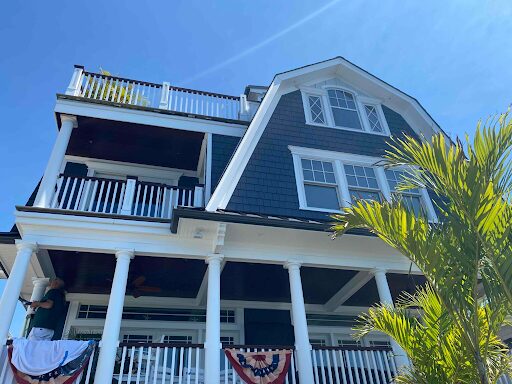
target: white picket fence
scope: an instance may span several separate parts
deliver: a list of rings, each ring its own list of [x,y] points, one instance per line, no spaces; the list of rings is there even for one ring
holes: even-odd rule
[[[141,182],[133,179],[119,180],[89,177],[75,177],[60,175],[49,208],[106,214],[113,214],[137,216],[164,219],[170,219],[172,215],[172,210],[178,206],[189,207],[203,207],[203,186],[198,186],[191,188],[177,187],[164,184]]]

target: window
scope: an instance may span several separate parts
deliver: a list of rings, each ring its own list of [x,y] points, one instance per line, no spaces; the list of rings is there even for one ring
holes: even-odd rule
[[[162,341],[163,343],[176,344],[191,344],[192,342],[192,336],[171,335],[167,335],[165,336],[164,336]]]
[[[129,334],[128,334],[123,336],[123,343],[151,343],[152,341],[152,336],[150,335]]]
[[[377,164],[382,158],[292,146],[288,146],[292,154],[300,209],[327,212],[339,212],[341,207],[347,207],[358,200],[375,201],[390,201],[394,198],[400,198],[409,209],[433,221],[437,220],[433,206],[425,189],[421,188],[415,188],[405,191],[398,191],[397,186],[407,173],[402,169],[385,169]]]
[[[384,131],[378,115],[378,112],[376,106],[370,105],[364,105],[364,107],[368,120],[369,125],[371,131],[379,133],[383,133]]]
[[[361,347],[362,345],[360,341],[359,340],[351,339],[338,339],[337,342],[338,342],[338,346],[347,347],[352,347],[356,349]]]
[[[311,116],[311,121],[315,123],[321,124],[325,124],[326,122],[324,116],[321,98],[320,96],[310,95],[309,94],[308,98]]]
[[[310,340],[310,344],[314,347],[325,347],[326,345],[326,340],[322,338],[311,338]]]
[[[387,181],[389,185],[392,196],[401,198],[403,203],[406,208],[414,212],[416,216],[423,215],[421,216],[426,216],[426,211],[422,201],[421,191],[417,188],[402,191],[398,191],[397,188],[398,184],[403,181],[406,176],[406,172],[398,170],[386,169],[385,172]]]
[[[230,336],[222,336],[221,335],[220,340],[223,346],[224,345],[234,345],[234,337]]]
[[[328,95],[334,122],[334,126],[362,130],[362,126],[357,109],[354,95],[346,91],[337,89],[328,89]]]
[[[352,201],[363,200],[372,200],[381,201],[381,194],[375,173],[373,168],[369,167],[345,164],[344,167],[349,193]]]
[[[338,210],[340,206],[338,195],[338,190],[332,162],[322,161],[307,159],[301,159],[302,171],[304,183],[304,189],[307,205],[309,207],[321,208],[333,210]]]

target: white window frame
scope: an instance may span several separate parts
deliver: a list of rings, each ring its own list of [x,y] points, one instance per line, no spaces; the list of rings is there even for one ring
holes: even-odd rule
[[[359,94],[354,90],[349,88],[336,85],[326,85],[321,88],[305,87],[301,88],[302,101],[306,120],[306,124],[337,129],[383,136],[390,136],[389,126],[388,125],[382,109],[382,102],[378,99],[366,97]],[[328,89],[334,89],[347,92],[353,95],[356,106],[356,110],[360,120],[362,129],[361,130],[353,128],[336,126],[334,122],[334,118],[328,95]],[[321,104],[324,116],[325,124],[313,122],[309,102],[309,96],[317,96],[321,98]],[[376,108],[377,114],[384,132],[376,132],[372,130],[365,110],[364,105],[370,105]]]
[[[379,157],[375,157],[308,148],[293,146],[288,146],[292,155],[299,202],[299,209],[303,210],[324,212],[329,213],[340,213],[340,210],[334,210],[308,206],[305,193],[301,158],[311,159],[333,163],[334,172],[337,185],[338,197],[341,207],[348,207],[353,203],[350,194],[344,168],[344,164],[356,165],[368,167],[373,167],[382,197],[388,201],[392,201],[392,194],[383,167],[377,164],[384,160]],[[428,220],[432,222],[437,222],[438,220],[434,207],[426,189],[420,187],[419,189],[423,203],[427,213]]]

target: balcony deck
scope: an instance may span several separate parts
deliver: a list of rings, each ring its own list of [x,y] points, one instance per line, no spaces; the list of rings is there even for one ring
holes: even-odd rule
[[[82,66],[75,66],[75,71],[66,92],[67,96],[94,102],[113,103],[118,106],[135,107],[151,110],[166,111],[193,117],[215,119],[236,122],[245,122],[249,120],[249,107],[245,95],[236,96],[172,86],[167,81],[160,84],[130,79],[99,73],[85,71]]]

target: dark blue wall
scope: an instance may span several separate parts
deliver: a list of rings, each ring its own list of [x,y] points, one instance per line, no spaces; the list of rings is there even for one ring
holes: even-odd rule
[[[326,213],[300,210],[293,166],[292,156],[288,145],[372,156],[383,156],[389,137],[377,135],[330,128],[306,125],[301,95],[300,91],[295,91],[282,97],[273,114],[243,174],[227,207],[230,210],[272,215],[280,215],[308,219],[320,220],[328,218]],[[392,135],[397,136],[406,133],[410,135],[415,135],[414,131],[399,114],[386,107],[382,107]]]
[[[241,138],[237,137],[213,134],[212,137],[212,173],[211,177],[212,187],[212,194],[215,189],[219,181]]]

